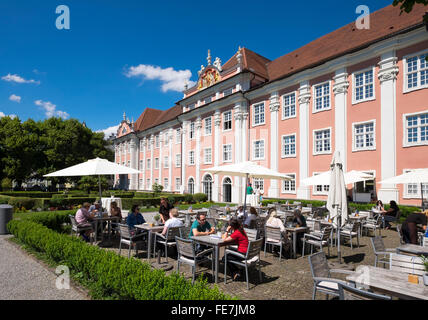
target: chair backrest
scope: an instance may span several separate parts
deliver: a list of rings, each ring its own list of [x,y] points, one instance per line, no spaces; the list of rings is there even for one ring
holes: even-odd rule
[[[181,227],[169,227],[167,230],[167,241],[174,241],[176,236],[180,236],[181,235],[180,231]]]
[[[265,225],[268,218],[269,217],[264,217],[258,216],[256,220],[256,229],[258,230],[259,234],[259,235],[262,239],[264,237],[265,229]]]
[[[282,234],[279,227],[277,227],[265,226],[265,237],[274,240],[281,241],[282,239]]]
[[[72,225],[73,228],[76,228],[77,226],[77,222],[75,218],[75,216],[71,215],[69,215]]]
[[[252,259],[254,257],[259,255],[263,244],[263,239],[257,239],[259,240],[249,241],[246,258],[248,260]]]
[[[212,217],[208,218],[207,216],[206,220],[210,225],[210,226],[215,228],[217,231],[217,224],[216,219],[215,219]]]
[[[322,241],[327,241],[329,238],[331,234],[332,228],[332,226],[326,226],[326,227],[322,229],[323,236],[322,237]]]
[[[390,270],[395,271],[411,274],[421,275],[425,274],[425,268],[423,262],[421,258],[417,256],[411,256],[394,253],[390,255]]]
[[[219,213],[217,209],[210,208],[209,211],[209,218],[217,218],[219,217]]]
[[[175,241],[177,246],[177,250],[179,258],[180,258],[180,256],[190,257],[192,258],[195,256],[194,245],[192,240],[190,239],[184,239],[180,237],[176,236],[175,239]]]
[[[244,228],[244,230],[246,233],[248,237],[248,240],[251,241],[257,240],[258,231],[259,230],[255,229]]]
[[[363,290],[347,285],[340,283],[338,284],[339,292],[339,299],[342,300],[391,300],[391,297],[390,297],[383,295],[377,294]]]
[[[403,238],[402,227],[402,225],[401,224],[397,224],[397,232],[399,236],[400,240],[400,244],[404,244],[405,242]]]
[[[329,278],[330,276],[330,270],[325,253],[322,251],[319,252],[314,254],[308,257],[312,275],[314,277],[320,277]]]
[[[184,226],[180,227],[180,238],[187,239],[188,239],[190,233],[191,227],[191,225],[187,226]]]
[[[396,216],[396,220],[398,223],[401,216],[401,212],[402,211],[398,210]]]
[[[373,249],[375,254],[378,252],[384,252],[385,250],[385,246],[381,236],[376,236],[372,238],[371,237],[371,241]]]
[[[119,224],[119,230],[121,237],[122,238],[126,239],[130,239],[131,237],[130,231],[128,225],[124,224]]]

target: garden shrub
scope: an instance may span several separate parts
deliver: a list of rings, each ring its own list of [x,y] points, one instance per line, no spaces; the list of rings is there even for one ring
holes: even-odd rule
[[[12,206],[16,209],[26,208],[24,209],[29,210],[30,210],[33,208],[34,208],[36,202],[35,199],[24,197],[10,197],[8,201],[8,204]]]
[[[207,201],[208,199],[207,195],[204,193],[197,193],[193,195],[194,202],[198,203]]]
[[[190,204],[195,202],[192,194],[184,194],[184,202],[188,203]]]

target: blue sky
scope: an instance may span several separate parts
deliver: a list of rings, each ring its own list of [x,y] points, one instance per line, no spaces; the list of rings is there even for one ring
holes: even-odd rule
[[[237,50],[239,46],[246,47],[270,59],[275,59],[357,19],[358,15],[355,11],[358,5],[367,5],[372,12],[391,4],[393,0],[301,1],[199,1],[75,0],[61,1],[43,0],[0,0],[0,115],[16,115],[22,120],[42,120],[53,115],[85,121],[92,130],[102,130],[116,125],[121,121],[124,110],[130,119],[136,120],[146,107],[165,109],[172,107],[183,96],[179,88],[184,79],[197,82],[197,72],[202,64],[206,65],[207,50],[211,49],[212,58],[219,57],[224,64]],[[55,11],[58,5],[67,5],[70,10],[70,30],[58,30],[55,25],[58,15]]]

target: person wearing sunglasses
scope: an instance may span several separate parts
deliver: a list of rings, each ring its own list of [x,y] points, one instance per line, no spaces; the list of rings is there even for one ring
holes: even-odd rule
[[[208,221],[206,219],[206,213],[201,212],[197,214],[196,219],[193,223],[190,230],[189,239],[193,236],[201,236],[213,234],[215,233],[215,227],[212,227]],[[209,247],[198,243],[196,243],[195,248],[196,253],[198,253],[202,252],[207,249]]]

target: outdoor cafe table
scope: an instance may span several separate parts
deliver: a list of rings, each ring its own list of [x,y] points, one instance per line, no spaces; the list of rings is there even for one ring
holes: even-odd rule
[[[297,257],[296,252],[297,234],[299,233],[303,233],[307,232],[309,228],[307,227],[289,227],[285,226],[285,230],[292,233],[293,235],[293,257],[295,258]]]
[[[164,228],[164,226],[151,226],[151,224],[147,223],[143,223],[145,224],[135,225],[135,228],[148,231],[148,247],[147,258],[150,259],[151,257],[151,252],[152,234],[155,233],[162,232]]]
[[[362,236],[362,225],[363,221],[367,219],[367,216],[365,215],[360,215],[358,216],[349,216],[348,219],[351,222],[359,222],[358,231],[361,239]]]
[[[419,284],[409,283],[408,280],[408,274],[404,272],[390,271],[392,270],[371,266],[361,265],[356,268],[355,273],[346,277],[346,280],[357,284],[357,286],[361,286],[386,295],[408,300],[412,300],[419,299],[428,300],[428,286],[423,285],[423,280],[421,276],[418,276],[419,280]]]
[[[110,240],[111,228],[111,223],[113,220],[118,221],[119,219],[119,217],[115,216],[105,216],[101,217],[94,217],[93,220],[95,223],[95,238],[97,241],[99,225],[97,224],[101,223],[101,227],[103,222],[107,222],[108,224],[108,232],[109,238]],[[104,234],[105,233],[101,232],[101,241],[105,240],[104,239]]]
[[[178,210],[179,214],[181,214],[185,215],[185,224],[186,226],[190,226],[191,222],[190,216],[192,215],[196,215],[197,213],[204,212],[208,212],[208,209],[195,209],[191,211],[187,210]]]
[[[414,254],[412,255],[422,256],[420,255],[428,256],[428,247],[420,246],[421,245],[408,244],[404,244],[406,245],[402,245],[396,248],[397,253]]]
[[[215,270],[215,283],[218,283],[219,260],[220,247],[223,247],[231,244],[226,242],[222,239],[222,238],[216,235],[207,235],[205,236],[192,236],[191,239],[196,242],[204,245],[209,246],[214,248]]]

